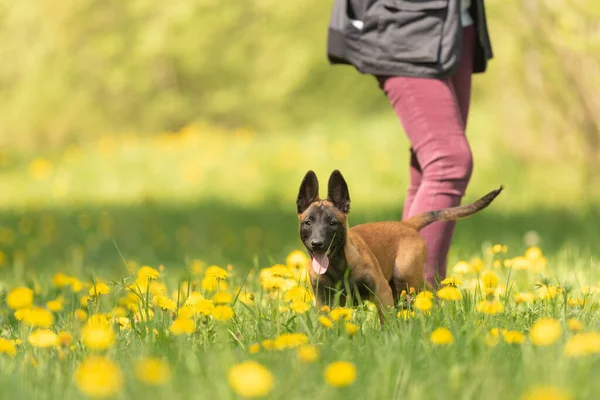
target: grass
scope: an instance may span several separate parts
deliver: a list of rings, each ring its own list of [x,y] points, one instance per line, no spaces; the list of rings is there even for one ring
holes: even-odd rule
[[[492,135],[472,135],[476,169],[465,201],[472,200],[503,183],[507,188],[490,208],[458,224],[448,265],[469,266],[459,286],[463,299],[451,303],[435,297],[430,314],[414,309],[415,316],[406,322],[390,311],[388,324],[382,328],[368,304],[353,309],[351,322],[361,327],[358,333],[349,336],[341,320],[328,329],[318,319],[329,314],[312,307],[303,315],[289,310],[285,289],[299,281],[269,275],[293,250],[300,249],[294,205],[298,183],[308,168],[315,169],[322,181],[334,167],[341,169],[349,183],[352,201],[351,223],[399,218],[406,185],[407,144],[394,120],[388,116],[359,125],[343,124],[318,126],[302,133],[260,136],[249,130],[220,132],[208,127],[190,127],[182,136],[108,136],[97,142],[81,143],[57,153],[31,154],[2,151],[0,162],[0,220],[0,337],[20,341],[14,357],[0,352],[0,392],[3,397],[76,399],[94,384],[74,382],[83,362],[95,353],[115,362],[124,379],[118,384],[115,373],[92,371],[107,378],[101,387],[119,386],[115,398],[237,398],[227,378],[230,367],[247,360],[257,360],[275,377],[268,398],[324,398],[491,399],[518,398],[536,386],[559,388],[575,399],[596,398],[600,393],[600,385],[594,378],[600,370],[596,335],[588,337],[586,346],[577,346],[577,332],[569,329],[568,320],[578,319],[587,333],[600,331],[595,290],[599,287],[595,235],[600,219],[593,197],[572,165],[533,165],[506,152]],[[203,282],[209,265],[219,265],[229,272],[227,292],[233,296],[233,319],[217,321],[214,314],[193,317],[194,334],[174,335],[173,318],[182,313],[190,292],[197,291],[210,300],[214,295]],[[19,285],[34,289],[34,303],[46,309],[48,301],[59,299],[63,310],[53,312],[52,332],[68,332],[61,345],[41,349],[27,340],[39,321],[17,321],[7,299],[7,293]],[[357,366],[356,380],[346,388],[328,386],[323,373],[331,361],[346,360]],[[112,330],[117,339],[105,349],[86,337],[84,328],[91,323],[76,319],[78,309],[107,316],[108,324],[99,323],[100,340]],[[159,358],[167,365],[155,374],[171,376],[162,386],[146,385],[136,366],[142,357]],[[529,334],[533,323],[544,316],[559,320],[561,337],[548,346],[539,346],[540,335]],[[296,343],[283,341],[280,334],[303,333],[299,340],[315,345],[320,357],[311,363],[298,360]],[[161,271],[151,290],[140,283],[137,298],[127,286],[139,280],[138,269],[145,264]],[[504,311],[496,315],[481,313],[477,306],[488,296],[504,304]],[[434,345],[429,336],[439,327],[449,328],[455,341],[450,345]],[[493,327],[520,332],[525,339],[519,344],[504,343],[503,334],[489,336]],[[81,302],[98,279],[109,284],[110,292]],[[251,352],[252,345],[280,337],[278,350]],[[523,263],[523,254],[531,256],[522,272],[503,266],[504,259]],[[492,294],[476,288],[493,275],[499,277]],[[532,292],[534,303],[516,303],[515,293]],[[58,271],[75,278],[58,288],[54,279]],[[568,345],[590,354],[578,358],[564,353]],[[473,132],[483,132],[484,125],[474,112]],[[491,253],[492,244],[508,245],[507,253]],[[236,297],[240,288],[256,298]],[[293,265],[282,270],[299,278]],[[544,300],[544,290],[560,292]],[[254,378],[246,386],[258,385],[262,379]],[[543,254],[532,252],[531,245],[539,246]],[[73,290],[75,280],[83,285],[80,291]]]

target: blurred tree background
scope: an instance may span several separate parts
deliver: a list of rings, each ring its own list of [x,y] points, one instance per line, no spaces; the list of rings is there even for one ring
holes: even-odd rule
[[[376,113],[387,112],[389,107],[372,78],[358,75],[352,68],[328,66],[325,57],[326,34],[331,2],[312,0],[281,2],[273,0],[248,0],[240,2],[219,3],[203,0],[173,0],[166,5],[140,0],[127,1],[65,0],[50,3],[37,0],[22,2],[4,0],[0,1],[0,90],[3,105],[0,109],[1,145],[55,146],[108,132],[130,131],[152,133],[177,130],[193,121],[202,121],[228,128],[249,127],[264,132],[311,125],[322,120],[368,118]],[[484,111],[501,123],[502,142],[522,158],[542,157],[576,161],[583,156],[591,171],[600,171],[599,155],[600,97],[596,93],[600,83],[600,3],[594,0],[486,0],[495,55],[487,74],[476,78],[474,102],[489,105]]]
[[[71,225],[96,218],[102,237],[88,247],[115,256],[111,236],[120,233],[122,242],[132,241],[128,253],[141,254],[135,232],[145,226],[145,255],[170,247],[164,238],[185,237],[189,247],[171,255],[177,261],[190,254],[212,255],[226,263],[236,240],[246,260],[259,249],[287,251],[296,245],[293,203],[300,177],[310,167],[322,175],[340,167],[354,189],[356,221],[398,217],[407,183],[407,144],[394,113],[372,77],[359,75],[352,67],[331,67],[326,60],[326,35],[332,1],[309,0],[297,1],[253,0],[222,2],[199,0],[173,0],[165,4],[143,0],[60,0],[56,2],[0,0],[0,206],[4,208],[0,244],[9,259],[38,251],[40,260],[48,259],[33,240],[18,239],[19,234],[33,238],[35,214],[48,207],[68,208],[53,215],[66,239]],[[600,1],[594,0],[485,0],[495,56],[485,74],[475,76],[472,111],[468,130],[475,156],[475,171],[467,197],[468,201],[503,182],[508,188],[494,210],[511,212],[511,220],[494,214],[463,224],[474,230],[459,230],[456,244],[472,255],[483,238],[510,241],[509,233],[520,235],[530,229],[553,229],[547,218],[561,214],[562,227],[571,227],[568,233],[560,230],[543,232],[558,252],[569,233],[585,250],[592,247],[581,224],[600,220],[594,204],[600,197]],[[214,200],[263,210],[251,215],[236,208],[227,212],[228,220],[218,222]],[[155,200],[180,203],[176,217],[157,207]],[[52,250],[54,231],[42,231],[40,242]],[[212,221],[209,228],[199,218],[184,223],[194,209]],[[70,245],[83,236],[77,231],[63,245]],[[210,244],[214,236],[227,245],[219,249]],[[116,232],[106,220],[115,219],[122,228]],[[198,208],[181,208],[184,201],[194,201]],[[134,207],[134,219],[127,205],[143,203],[145,208]],[[265,204],[278,207],[273,213],[264,211]],[[507,234],[493,239],[489,236],[501,231]],[[42,226],[53,226],[41,215]],[[276,220],[289,217],[281,227]]]

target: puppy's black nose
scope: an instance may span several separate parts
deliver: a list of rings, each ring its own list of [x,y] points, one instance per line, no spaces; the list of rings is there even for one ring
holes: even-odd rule
[[[324,245],[324,242],[321,240],[311,240],[310,244],[311,244],[312,249],[322,249]]]

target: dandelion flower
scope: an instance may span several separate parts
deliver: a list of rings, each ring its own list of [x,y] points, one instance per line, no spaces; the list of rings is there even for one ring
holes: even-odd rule
[[[250,305],[254,304],[255,300],[255,295],[252,293],[251,293],[244,292],[239,294],[238,299],[241,303],[248,305]]]
[[[325,305],[324,305],[318,310],[322,313],[329,313],[331,311],[329,306]]]
[[[254,354],[259,352],[261,347],[259,343],[254,343],[249,346],[248,350],[250,354]]]
[[[310,292],[306,288],[300,287],[293,287],[286,291],[284,295],[284,301],[290,303],[295,301],[299,301],[306,302],[310,301],[312,297]]]
[[[38,329],[30,334],[28,337],[28,341],[32,346],[40,348],[45,348],[54,347],[59,345],[59,338],[57,334],[47,329]]]
[[[32,289],[24,287],[18,287],[11,290],[8,294],[6,300],[8,305],[11,309],[16,310],[31,307],[33,304],[33,298],[34,294]]]
[[[441,281],[440,284],[443,286],[460,286],[462,283],[463,282],[459,279],[455,277],[448,277]]]
[[[491,301],[485,300],[477,304],[476,308],[478,312],[485,314],[493,315],[501,313],[504,311],[504,305],[500,301],[494,300]]]
[[[472,270],[470,264],[465,261],[459,261],[458,263],[454,265],[453,270],[454,273],[459,274],[463,274],[463,275],[468,273]]]
[[[319,320],[320,324],[327,328],[329,328],[333,327],[333,324],[332,320],[325,316],[319,316]]]
[[[191,335],[195,330],[195,324],[193,320],[185,318],[178,318],[174,320],[169,328],[169,330],[172,334],[176,336],[185,335]]]
[[[177,303],[173,300],[166,296],[162,295],[158,296],[153,297],[153,303],[163,310],[171,311],[175,311],[177,307]]]
[[[309,262],[309,259],[303,251],[297,250],[293,250],[286,258],[286,265],[291,268],[302,269],[306,268]]]
[[[517,304],[520,303],[526,303],[530,304],[534,302],[535,298],[534,294],[530,292],[520,292],[522,293],[517,293],[515,296],[515,301]]]
[[[459,300],[462,298],[461,291],[457,288],[454,286],[445,286],[443,287],[437,291],[437,295],[440,299],[450,301],[454,301]]]
[[[397,314],[398,317],[403,320],[408,320],[414,317],[415,315],[414,311],[406,310],[400,310]]]
[[[307,344],[299,347],[296,351],[297,356],[299,360],[303,362],[308,363],[316,361],[319,357],[319,352],[316,346]]]
[[[270,393],[274,384],[274,378],[270,371],[262,365],[254,361],[246,361],[231,367],[228,372],[228,381],[233,390],[240,396],[247,398],[263,397]]]
[[[3,338],[0,338],[0,354],[6,354],[13,357],[15,356],[17,351],[16,349],[16,345],[14,341]]]
[[[326,367],[324,375],[326,383],[331,386],[336,387],[344,387],[353,384],[356,379],[357,375],[356,367],[353,363],[345,361],[337,361],[333,362]]]
[[[569,319],[567,322],[567,326],[569,330],[574,331],[574,332],[579,331],[583,329],[583,325],[581,321],[576,319]]]
[[[151,267],[147,266],[143,266],[138,270],[137,274],[137,278],[141,283],[145,283],[145,284],[150,281],[158,279],[160,276],[160,272],[157,270]]]
[[[573,398],[568,392],[563,389],[559,387],[551,386],[544,387],[535,387],[531,388],[524,392],[520,398],[520,400],[572,400]]]
[[[490,270],[483,273],[481,279],[482,279],[483,287],[486,288],[494,288],[498,285],[499,281],[499,280],[498,276],[494,272]]]
[[[205,272],[205,277],[217,280],[224,280],[228,278],[228,272],[224,269],[214,265],[212,265],[207,268]]]
[[[596,332],[586,332],[582,333],[578,333],[569,338],[565,345],[564,354],[570,357],[582,357],[587,355],[598,354],[600,353],[600,333]]]
[[[120,368],[112,361],[103,357],[91,356],[81,363],[75,373],[75,382],[77,387],[80,392],[87,396],[97,398],[114,396],[123,387],[123,374]]]
[[[280,350],[297,347],[304,344],[308,343],[309,340],[305,333],[285,333],[278,336],[273,342],[273,348]]]
[[[215,320],[222,321],[226,321],[230,320],[234,317],[234,313],[233,309],[229,306],[216,306],[212,311],[211,315]]]
[[[110,325],[106,324],[86,324],[81,333],[83,344],[90,349],[103,350],[111,347],[115,341],[115,335]]]
[[[231,304],[233,300],[233,296],[228,292],[219,292],[214,295],[212,299],[213,303],[217,305],[222,305]]]
[[[504,331],[503,333],[503,337],[505,342],[511,344],[520,344],[524,342],[525,338],[525,337],[521,332],[517,331]]]
[[[88,315],[86,311],[82,309],[78,309],[74,311],[74,317],[79,321],[84,321],[87,319]]]
[[[290,304],[290,308],[294,313],[299,314],[303,314],[309,311],[310,309],[310,305],[304,301],[296,300]]]
[[[36,307],[27,310],[23,315],[23,321],[28,325],[33,327],[48,328],[53,324],[54,318],[51,312],[43,308]]]
[[[550,318],[539,318],[532,326],[530,332],[530,337],[531,341],[534,345],[541,346],[548,346],[553,344],[561,337],[562,333],[562,329],[560,324],[557,320]]]
[[[359,325],[348,322],[346,322],[345,325],[345,330],[348,335],[351,336],[355,335],[360,329],[360,327]]]
[[[439,345],[450,344],[454,344],[454,338],[450,330],[446,328],[442,327],[433,331],[430,337],[430,341],[434,344]]]
[[[423,296],[421,297],[417,296],[414,301],[413,306],[416,309],[422,312],[427,313],[432,309],[433,305],[433,304],[432,300],[428,297]]]
[[[199,314],[206,316],[211,315],[215,307],[212,300],[206,299],[202,299],[200,300],[199,300],[191,307],[194,312],[194,313]]]
[[[353,313],[352,309],[344,307],[336,307],[330,311],[330,317],[333,321],[337,321],[343,319],[349,321],[352,317],[352,313]]]
[[[170,379],[172,375],[170,367],[166,361],[156,358],[143,358],[136,361],[134,365],[134,372],[137,379],[146,384],[152,386],[161,386],[167,383]]]
[[[63,307],[63,300],[60,298],[56,298],[58,299],[51,300],[46,303],[46,306],[50,311],[57,312],[61,311]]]
[[[96,282],[89,290],[89,295],[91,296],[104,295],[109,293],[110,291],[110,287],[104,283],[102,282]]]

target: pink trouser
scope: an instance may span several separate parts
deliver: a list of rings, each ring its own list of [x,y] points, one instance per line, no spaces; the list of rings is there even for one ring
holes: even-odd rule
[[[460,64],[454,75],[445,80],[396,76],[390,77],[378,77],[380,84],[392,105],[411,143],[410,184],[404,204],[403,219],[420,213],[459,205],[464,194],[472,173],[473,161],[470,147],[465,132],[470,103],[472,70],[475,33],[473,26],[463,28],[463,43]],[[426,242],[428,249],[425,270],[425,279],[435,287],[446,275],[447,257],[456,222],[450,222],[436,222],[421,230],[421,234]]]

